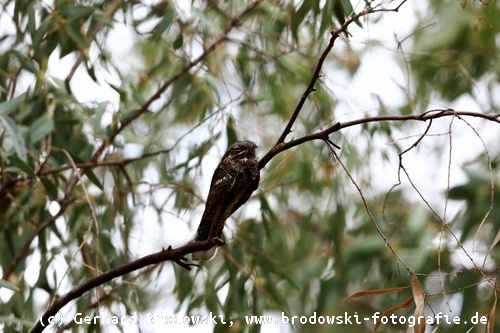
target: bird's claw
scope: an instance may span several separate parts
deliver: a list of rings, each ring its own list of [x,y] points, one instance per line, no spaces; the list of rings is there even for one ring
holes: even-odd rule
[[[189,271],[191,270],[191,267],[196,266],[194,267],[199,267],[199,265],[197,264],[183,262],[185,261],[189,260],[188,259],[184,257],[182,257],[174,261],[175,263]]]
[[[227,243],[220,238],[218,237],[214,237],[215,244],[219,246],[223,246],[227,244]]]

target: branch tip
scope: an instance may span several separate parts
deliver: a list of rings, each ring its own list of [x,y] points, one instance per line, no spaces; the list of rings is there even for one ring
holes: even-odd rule
[[[326,143],[340,150],[341,150],[341,147],[336,144],[328,138],[324,140],[326,141]]]

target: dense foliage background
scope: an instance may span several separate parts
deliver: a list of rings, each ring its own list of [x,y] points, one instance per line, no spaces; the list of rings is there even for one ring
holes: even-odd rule
[[[496,331],[500,227],[499,73],[500,5],[495,1],[272,1],[16,1],[0,1],[0,273],[0,329],[5,332],[27,332],[54,302],[73,288],[112,269],[161,250],[183,246],[193,238],[201,216],[212,172],[228,145],[239,139],[256,141],[260,158],[273,147],[303,96],[307,98],[285,142],[306,137],[302,143],[273,157],[261,171],[261,185],[247,204],[228,220],[224,234],[229,245],[219,249],[216,258],[190,270],[171,261],[147,266],[93,288],[62,308],[63,328],[74,332],[205,331],[329,332],[336,329],[351,330],[347,325],[248,325],[244,315],[296,316],[357,314],[365,317],[397,307],[396,314],[406,317],[423,312],[430,316],[440,312],[467,320],[476,314],[489,317],[488,324],[439,325],[426,328],[442,332],[491,332]],[[234,325],[149,325],[142,316],[139,325],[77,325],[69,319],[79,311],[85,315],[180,314],[221,314],[234,321]],[[324,140],[307,140],[307,136],[352,121],[352,125],[331,132],[330,138],[341,150]],[[408,325],[381,325],[379,332],[405,332]],[[357,332],[373,332],[375,324],[366,322],[353,328]],[[331,51],[322,57],[333,34],[341,30]],[[317,78],[313,74],[319,61],[325,60]],[[312,79],[316,91],[306,90]]]

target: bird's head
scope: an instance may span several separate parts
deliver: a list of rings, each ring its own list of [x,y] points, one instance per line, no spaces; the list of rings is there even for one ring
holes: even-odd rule
[[[256,156],[256,149],[257,145],[254,142],[250,141],[238,141],[234,143],[228,148],[227,154],[233,158],[237,157],[242,158],[255,158]]]

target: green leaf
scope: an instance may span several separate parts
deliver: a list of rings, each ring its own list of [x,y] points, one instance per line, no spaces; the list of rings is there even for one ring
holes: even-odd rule
[[[82,50],[88,49],[88,45],[85,39],[82,34],[81,29],[79,24],[70,24],[66,27],[68,28],[68,32],[71,37],[73,41],[77,43],[80,49],[84,49]]]
[[[340,0],[340,3],[343,10],[344,19],[343,23],[345,21],[345,17],[348,17],[354,14],[354,10],[350,1],[348,0]],[[363,27],[361,21],[358,19],[354,21],[361,29]]]
[[[57,198],[58,191],[58,187],[50,180],[47,178],[40,178],[40,180],[45,189],[47,194],[51,200],[56,200]]]
[[[107,16],[105,12],[97,8],[94,8],[94,12],[92,18],[94,20],[97,22],[102,23],[107,26],[110,27],[112,27],[114,22],[113,19],[108,16]]]
[[[44,116],[40,117],[36,121],[31,124],[29,133],[30,143],[33,144],[38,142],[44,138],[50,133],[54,130],[54,124],[53,120],[48,118]]]
[[[36,15],[33,3],[29,3],[28,6],[28,22],[26,28],[29,33],[33,36],[36,31]]]
[[[231,144],[239,140],[236,132],[234,128],[235,124],[234,125],[234,120],[232,116],[229,116],[229,118],[226,127],[226,134],[228,139],[228,143]]]
[[[98,80],[95,73],[95,68],[93,66],[89,66],[89,64],[88,63],[84,64],[86,65],[87,72],[92,80],[97,83],[98,83]]]
[[[64,5],[59,7],[58,9],[68,21],[72,21],[88,17],[94,12],[95,8],[95,7],[79,5],[67,4]]]
[[[331,28],[332,28],[333,6],[336,0],[327,0],[322,10],[321,11],[321,20],[320,27],[318,32],[318,36],[322,35],[325,31],[326,29]]]
[[[360,259],[370,259],[379,255],[383,251],[385,247],[385,242],[376,235],[371,235],[367,237],[364,237],[362,242],[355,243],[346,249],[346,257],[349,257],[348,262],[353,261]]]
[[[346,10],[343,5],[341,0],[339,1],[335,0],[335,3],[333,8],[333,12],[336,18],[340,24],[344,24],[347,16],[351,13],[347,11]]]
[[[277,285],[274,281],[272,274],[273,273],[263,270],[260,271],[263,283],[262,285],[264,289],[268,294],[268,298],[269,302],[279,304],[285,311],[289,312],[287,300],[283,292],[279,290]]]
[[[94,133],[99,133],[102,131],[101,124],[103,116],[106,110],[109,103],[107,102],[102,102],[97,104],[97,106],[93,108],[85,109],[85,112],[92,116],[92,126]]]
[[[85,174],[93,184],[97,186],[99,189],[104,190],[103,186],[100,181],[95,174],[92,169],[87,169],[87,171],[85,171]]]
[[[161,39],[162,38],[162,34],[170,27],[176,15],[176,11],[174,9],[170,8],[165,12],[163,19],[162,17],[162,19],[156,26],[153,31],[154,31],[152,36],[151,39],[157,41]]]
[[[304,19],[311,9],[311,6],[312,2],[310,1],[304,1],[300,7],[294,14],[292,17],[291,27],[293,36],[295,41],[299,43],[299,28]]]
[[[17,167],[21,170],[27,173],[30,177],[35,177],[36,175],[34,168],[24,161],[15,155],[10,157],[9,158],[9,165]]]
[[[14,291],[19,291],[19,288],[5,280],[4,279],[0,279],[0,289],[3,288],[5,288]]]
[[[182,47],[184,43],[184,39],[182,33],[179,33],[175,40],[174,39],[173,46],[172,44],[174,50],[176,50]]]
[[[25,143],[24,138],[17,125],[11,118],[7,117],[0,117],[0,125],[2,125],[7,133],[7,137],[11,139],[7,143],[4,137],[3,147],[10,144],[14,149],[17,155],[21,160],[26,161],[27,157],[25,149]],[[6,148],[9,150],[9,147]]]
[[[5,102],[0,103],[0,117],[2,117],[6,116],[17,109],[24,99],[26,94],[22,94],[17,97]]]
[[[11,52],[19,61],[21,63],[22,67],[32,73],[36,73],[39,69],[37,65],[34,61],[23,54],[17,50],[13,49],[12,48]]]
[[[47,37],[47,33],[49,29],[53,22],[52,21],[50,16],[46,16],[42,21],[40,25],[36,31],[32,34],[33,42],[33,49],[37,55],[40,51],[40,47],[43,40]],[[47,52],[47,50],[45,50],[45,55],[46,57],[50,56],[51,52]],[[55,49],[55,46],[50,49]]]

